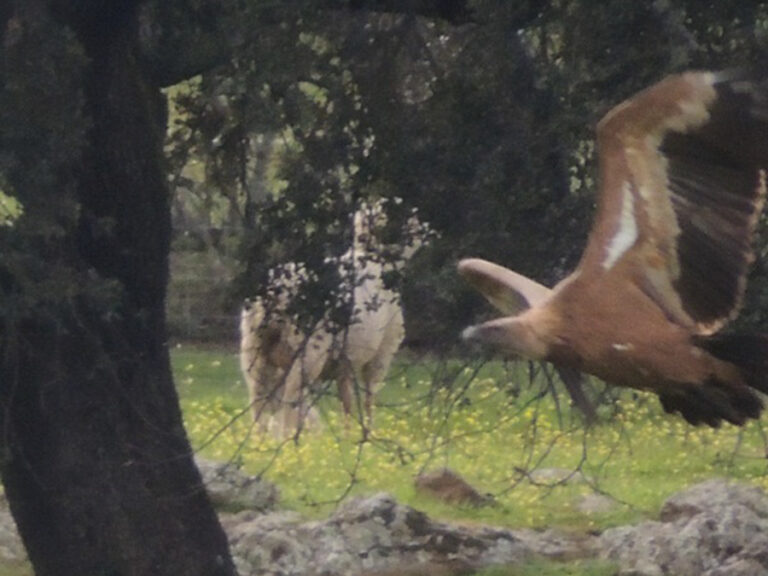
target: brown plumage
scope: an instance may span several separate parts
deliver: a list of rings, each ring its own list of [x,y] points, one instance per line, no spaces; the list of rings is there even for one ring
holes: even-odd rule
[[[597,215],[578,269],[558,284],[546,298],[517,314],[465,329],[465,338],[496,344],[509,352],[593,374],[612,384],[654,391],[667,411],[680,412],[690,423],[717,426],[723,419],[738,425],[758,416],[764,404],[754,390],[768,391],[768,339],[761,335],[717,333],[738,314],[744,293],[748,268],[753,259],[752,238],[765,196],[768,161],[768,84],[764,75],[757,80],[739,73],[692,72],[669,77],[613,108],[599,123],[597,137],[600,159],[600,187]],[[519,275],[481,260],[471,259],[460,262],[458,271],[493,303],[511,302],[521,294]]]

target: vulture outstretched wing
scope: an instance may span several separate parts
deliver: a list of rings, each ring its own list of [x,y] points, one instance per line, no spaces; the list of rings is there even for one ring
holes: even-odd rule
[[[522,275],[512,271],[504,267],[482,259],[473,258],[460,261],[458,265],[458,272],[474,287],[497,309],[507,315],[515,315],[531,307],[541,304],[551,293],[550,289]]]
[[[703,335],[717,331],[738,313],[745,289],[747,268],[753,259],[751,241],[766,192],[765,169],[768,164],[768,103],[765,99],[766,86],[745,80],[733,73],[695,72],[672,76],[612,109],[598,125],[601,185],[598,215],[581,264],[581,273],[599,275],[630,268],[646,291],[673,320]]]

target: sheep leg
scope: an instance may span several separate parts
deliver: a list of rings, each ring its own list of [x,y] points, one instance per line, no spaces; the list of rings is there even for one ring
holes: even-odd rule
[[[306,345],[300,349],[298,356],[293,363],[286,379],[283,407],[282,429],[281,433],[283,437],[301,431],[305,424],[306,418],[312,407],[306,403],[304,398],[318,380],[327,361],[331,342],[331,335],[318,328],[312,335]]]
[[[349,428],[349,423],[352,412],[352,399],[354,379],[351,366],[347,358],[343,358],[340,362],[339,374],[337,380],[338,392],[344,414],[344,420],[345,428]]]
[[[373,429],[373,407],[374,389],[375,383],[372,381],[363,381],[364,389],[364,402],[366,425],[369,429]]]
[[[248,391],[249,399],[249,404],[254,422],[258,422],[261,412],[257,405],[258,403],[260,384],[259,376],[263,368],[260,364],[259,359],[259,351],[258,340],[255,339],[255,330],[250,324],[251,316],[244,313],[241,322],[240,365],[242,375]]]
[[[373,428],[373,406],[376,390],[386,378],[395,355],[404,339],[404,321],[402,311],[399,305],[394,305],[391,317],[385,328],[385,332],[376,355],[367,366],[362,379],[365,397],[365,412],[368,426]]]
[[[243,372],[244,378],[245,379],[249,397],[249,405],[252,415],[253,421],[258,423],[261,412],[258,405],[259,401],[259,396],[258,391],[260,386],[257,380],[250,371],[252,367]]]
[[[266,419],[263,417],[270,404],[270,400],[275,391],[271,389],[270,383],[276,383],[275,379],[271,377],[274,371],[264,364],[260,355],[256,354],[243,363],[243,374],[249,394],[249,405],[251,410],[253,421],[258,424],[261,431],[266,431]]]
[[[300,359],[296,359],[293,363],[285,378],[284,393],[281,401],[280,412],[281,414],[279,427],[276,433],[278,437],[283,438],[295,433],[299,428],[301,417],[301,408],[303,392],[302,363]]]

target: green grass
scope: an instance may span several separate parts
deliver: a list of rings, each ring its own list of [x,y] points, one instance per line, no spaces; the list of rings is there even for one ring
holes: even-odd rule
[[[32,568],[28,562],[20,561],[10,562],[12,561],[0,561],[0,576],[33,576]]]
[[[171,351],[174,372],[188,433],[194,446],[206,457],[240,462],[250,473],[259,473],[280,486],[283,505],[313,517],[327,516],[337,500],[349,494],[367,494],[382,490],[436,518],[471,524],[491,524],[510,527],[559,527],[566,530],[591,531],[656,516],[663,501],[674,492],[710,477],[726,477],[768,488],[768,459],[760,421],[749,425],[742,431],[728,424],[717,430],[689,427],[681,418],[663,415],[654,396],[626,392],[620,396],[618,415],[603,414],[602,423],[587,433],[566,407],[560,417],[550,396],[534,400],[539,381],[528,391],[526,366],[489,363],[473,374],[473,367],[398,359],[387,384],[378,395],[375,432],[370,442],[361,443],[358,428],[345,429],[336,398],[328,397],[319,402],[326,424],[324,429],[303,435],[300,442],[280,443],[253,430],[246,407],[247,394],[241,378],[235,351],[180,346]],[[482,508],[446,505],[415,492],[412,478],[422,470],[446,465],[458,471],[481,491],[495,494],[497,506]],[[543,562],[484,570],[479,576],[609,576],[616,568],[603,562]],[[520,473],[541,468],[579,468],[593,483],[577,482],[561,485],[536,485]],[[577,509],[578,499],[596,488],[621,502],[613,512],[602,514],[584,514]],[[25,576],[31,573],[28,565],[0,566],[0,576]],[[518,395],[507,392],[522,387]],[[568,404],[560,393],[561,404]]]
[[[280,487],[283,505],[313,517],[325,516],[341,497],[384,491],[438,519],[513,527],[556,527],[584,532],[655,517],[663,501],[671,494],[706,478],[726,477],[768,488],[766,446],[760,421],[748,425],[742,430],[726,424],[719,430],[689,427],[680,417],[664,415],[655,396],[627,391],[619,395],[617,414],[602,413],[601,423],[587,432],[566,406],[560,416],[550,395],[534,398],[544,381],[541,377],[531,386],[520,384],[528,379],[526,364],[487,363],[476,370],[456,363],[410,362],[400,358],[377,399],[376,426],[370,441],[361,442],[359,427],[345,428],[336,399],[331,395],[320,402],[325,428],[302,435],[300,443],[276,441],[272,436],[256,434],[246,410],[247,397],[234,352],[181,347],[173,351],[172,358],[185,420],[193,445],[206,457],[239,461],[249,473],[262,474]],[[412,483],[416,473],[441,466],[451,466],[482,492],[494,493],[497,506],[480,508],[446,505],[416,492]],[[540,485],[525,475],[541,468],[579,469],[591,481]],[[597,490],[614,498],[619,504],[609,513],[582,513],[577,506],[580,498]],[[550,572],[486,572],[484,576],[507,574],[609,574],[604,565],[554,564]],[[560,393],[560,404],[567,405],[566,396]]]

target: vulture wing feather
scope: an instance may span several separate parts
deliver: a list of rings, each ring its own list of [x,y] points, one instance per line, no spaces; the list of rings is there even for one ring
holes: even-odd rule
[[[459,273],[489,301],[497,309],[507,315],[516,315],[531,307],[538,305],[550,295],[550,289],[524,276],[504,267],[482,259],[473,258],[462,260],[458,266]]]
[[[612,109],[598,125],[601,183],[598,216],[580,267],[582,273],[599,275],[629,269],[647,294],[653,298],[672,320],[701,335],[716,332],[738,313],[745,289],[747,268],[753,259],[751,242],[766,191],[764,166],[768,165],[768,85],[744,81],[739,75],[693,72],[670,77]]]

